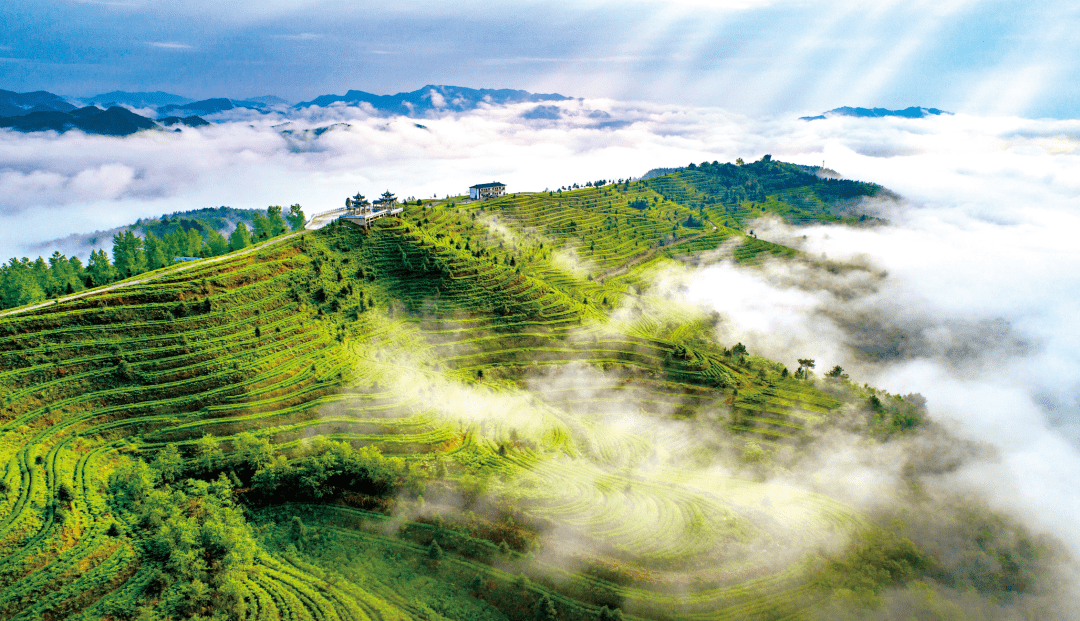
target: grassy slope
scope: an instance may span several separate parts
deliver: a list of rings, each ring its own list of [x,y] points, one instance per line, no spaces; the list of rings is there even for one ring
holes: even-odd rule
[[[262,550],[245,572],[241,590],[250,618],[526,618],[540,595],[551,595],[562,618],[594,618],[602,603],[616,604],[637,616],[705,619],[779,617],[797,613],[818,601],[810,586],[812,558],[795,557],[778,564],[767,547],[791,547],[793,531],[809,549],[816,538],[867,527],[867,519],[825,497],[739,478],[700,480],[675,467],[638,468],[657,461],[649,430],[612,434],[605,413],[630,407],[645,420],[677,420],[718,437],[719,449],[740,452],[749,438],[756,447],[797,447],[805,424],[827,418],[841,402],[805,383],[781,377],[774,363],[737,359],[704,337],[709,325],[693,311],[657,307],[640,294],[649,270],[672,257],[709,250],[739,239],[735,259],[749,263],[795,251],[747,237],[737,228],[762,207],[796,218],[830,220],[813,188],[786,188],[763,204],[725,204],[710,197],[724,189],[698,172],[686,171],[645,182],[553,194],[518,194],[490,202],[409,210],[404,219],[379,221],[369,234],[344,224],[294,238],[243,256],[0,321],[0,440],[6,489],[0,508],[0,617],[134,615],[140,605],[165,610],[153,577],[158,569],[131,531],[109,532],[120,515],[104,492],[109,474],[129,454],[149,460],[170,444],[195,464],[199,439],[209,433],[223,441],[218,470],[228,469],[238,433],[254,429],[284,455],[300,452],[313,435],[375,446],[406,459],[428,482],[428,505],[449,507],[460,491],[481,488],[498,515],[406,523],[399,537],[389,537],[385,515],[342,506],[266,507],[252,517],[257,524],[280,525],[261,532]],[[568,559],[522,556],[545,528],[567,528],[592,546],[568,556],[583,571],[567,572]],[[282,529],[295,514],[317,529],[301,552],[282,544]],[[535,384],[557,368],[587,375],[589,386]],[[435,537],[452,553],[436,567],[424,562],[424,547]],[[395,501],[398,510],[420,512],[424,499],[406,496]],[[736,415],[717,421],[705,415],[727,407]],[[704,213],[704,227],[682,225]],[[57,497],[64,484],[74,492],[70,500]],[[635,199],[649,202],[645,210],[627,207]]]

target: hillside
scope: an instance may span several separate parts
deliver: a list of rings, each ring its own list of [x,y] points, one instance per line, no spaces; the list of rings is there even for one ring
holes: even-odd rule
[[[952,589],[995,606],[1034,586],[1044,548],[1006,520],[966,508],[953,537],[992,561],[974,568],[918,545],[888,516],[870,515],[792,479],[827,431],[844,428],[866,443],[881,444],[932,431],[920,401],[850,384],[841,369],[816,378],[805,363],[795,370],[714,338],[714,316],[675,304],[652,287],[656,273],[711,251],[750,267],[767,259],[809,261],[793,249],[756,239],[743,230],[757,214],[775,213],[793,222],[842,220],[830,211],[837,202],[884,191],[878,185],[822,180],[805,168],[764,159],[744,166],[703,164],[645,180],[471,202],[456,198],[408,207],[401,218],[379,219],[368,231],[343,223],[278,237],[252,249],[161,274],[147,282],[0,318],[0,448],[7,463],[0,482],[0,618],[442,619],[808,619],[839,606],[856,616],[880,606],[887,589]]]

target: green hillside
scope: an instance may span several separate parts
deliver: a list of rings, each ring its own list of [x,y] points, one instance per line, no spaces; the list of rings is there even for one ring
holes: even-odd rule
[[[272,240],[253,250],[170,270],[146,282],[0,318],[0,619],[166,619],[788,619],[811,618],[837,605],[854,614],[880,605],[883,589],[935,585],[1007,599],[1033,582],[1040,548],[1003,520],[976,544],[985,556],[1010,559],[969,576],[908,540],[902,529],[781,476],[813,450],[822,432],[843,425],[870,443],[888,442],[926,429],[921,403],[850,384],[838,368],[827,377],[760,358],[737,343],[716,343],[710,315],[663,299],[650,287],[655,273],[714,250],[750,266],[770,257],[800,261],[798,251],[752,238],[741,230],[755,213],[772,211],[794,222],[833,221],[836,200],[880,192],[879,186],[828,183],[793,165],[764,161],[735,170],[705,165],[646,180],[554,193],[523,193],[478,203],[455,199],[407,208],[402,217],[378,220],[368,232],[345,222]]]

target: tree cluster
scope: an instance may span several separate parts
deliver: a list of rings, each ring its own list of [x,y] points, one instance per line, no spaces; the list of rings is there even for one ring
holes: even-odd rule
[[[153,567],[154,577],[149,589],[159,600],[154,613],[175,618],[216,614],[243,618],[246,608],[240,585],[258,553],[258,544],[241,508],[235,503],[232,484],[223,476],[212,482],[189,479],[170,484],[163,479],[159,471],[140,460],[129,460],[109,476],[108,487],[112,505],[125,524],[124,529],[138,534],[144,558]],[[120,529],[115,527],[109,530],[115,536],[120,534]]]
[[[174,264],[179,257],[201,258],[221,255],[302,227],[306,220],[299,204],[290,206],[290,212],[283,216],[281,206],[269,206],[266,217],[256,213],[253,231],[242,222],[238,223],[227,240],[220,232],[193,227],[187,228],[176,222],[174,229],[160,237],[149,231],[141,238],[130,229],[113,236],[112,261],[104,249],[93,250],[86,265],[77,257],[67,257],[58,251],[46,260],[40,257],[35,260],[13,258],[0,266],[0,308],[11,308],[67,295]]]
[[[312,502],[333,500],[351,493],[374,497],[392,497],[400,488],[419,488],[419,477],[411,473],[401,458],[383,456],[377,448],[372,446],[355,449],[347,443],[317,439],[310,455],[290,461],[280,456],[254,474],[251,481],[251,493],[258,500],[275,502],[288,501]]]

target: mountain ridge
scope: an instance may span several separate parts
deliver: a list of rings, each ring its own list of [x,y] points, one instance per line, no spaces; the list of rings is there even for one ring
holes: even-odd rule
[[[870,108],[845,106],[833,109],[816,116],[800,117],[800,120],[808,121],[815,120],[822,120],[836,116],[843,116],[867,118],[895,117],[914,118],[924,118],[928,116],[950,115],[954,113],[934,108],[929,108],[914,106],[898,110],[893,110],[882,108]]]
[[[299,109],[314,106],[324,107],[336,103],[358,106],[363,103],[367,103],[377,110],[383,112],[390,112],[409,116],[417,113],[438,110],[463,111],[474,109],[485,103],[500,105],[519,103],[568,100],[573,98],[557,94],[537,94],[522,90],[508,89],[476,89],[465,87],[430,84],[414,91],[398,93],[393,95],[379,95],[357,90],[348,90],[345,95],[322,95],[310,101],[298,103],[293,107]]]
[[[78,129],[89,134],[117,136],[126,136],[145,129],[153,129],[160,126],[152,120],[132,112],[128,109],[116,106],[103,110],[93,105],[67,112],[39,110],[24,115],[9,117],[0,117],[0,127],[5,127],[24,132],[47,131],[51,130],[63,133],[72,129]]]

